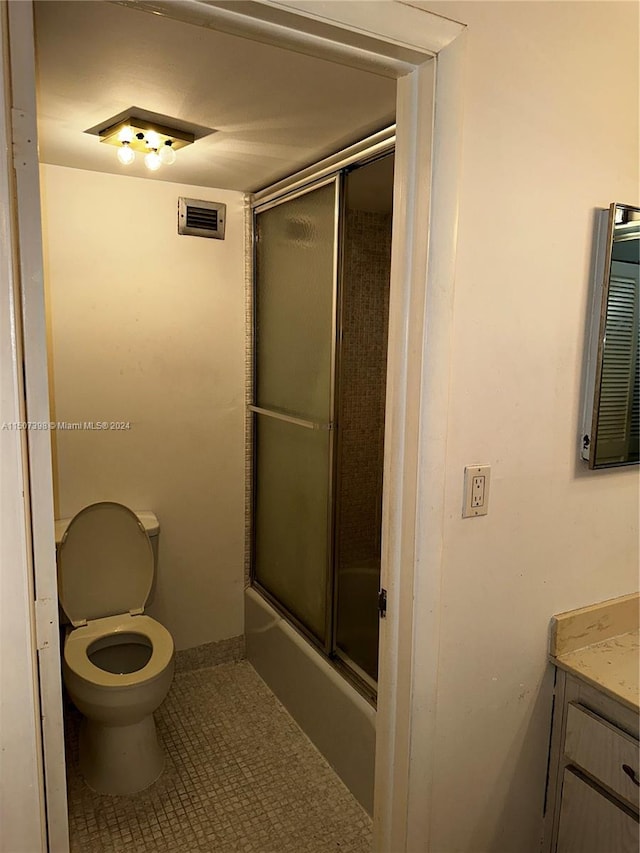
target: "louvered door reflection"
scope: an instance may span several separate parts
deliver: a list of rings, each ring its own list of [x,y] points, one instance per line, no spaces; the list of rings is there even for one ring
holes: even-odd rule
[[[596,464],[638,459],[639,406],[639,295],[638,265],[614,260],[611,265],[600,388],[600,399],[596,450]]]
[[[332,548],[331,511],[338,213],[338,180],[333,179],[319,187],[256,211],[255,219],[254,394],[254,455],[253,582],[289,613],[307,633],[327,649]]]

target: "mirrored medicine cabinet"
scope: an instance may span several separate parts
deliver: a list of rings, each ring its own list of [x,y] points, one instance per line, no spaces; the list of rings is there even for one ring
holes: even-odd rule
[[[588,340],[584,420],[581,441],[581,454],[592,470],[639,463],[640,409],[640,372],[639,361],[640,339],[640,208],[613,202],[608,210],[597,211],[594,291],[590,334]]]

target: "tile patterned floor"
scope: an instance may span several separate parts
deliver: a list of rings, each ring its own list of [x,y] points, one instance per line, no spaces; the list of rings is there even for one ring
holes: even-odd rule
[[[79,776],[77,740],[79,713],[70,707],[66,716],[71,853],[195,853],[202,850],[211,853],[369,853],[372,822],[366,814],[246,660],[176,675],[168,698],[156,715],[158,730],[168,755],[164,774],[156,784],[138,795],[117,797],[99,795],[88,789]]]

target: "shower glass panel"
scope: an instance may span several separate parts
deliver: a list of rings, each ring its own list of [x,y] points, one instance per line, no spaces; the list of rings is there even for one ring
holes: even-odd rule
[[[332,555],[332,477],[336,288],[338,221],[338,178],[326,184],[255,213],[255,308],[254,503],[253,568],[254,582],[296,619],[301,627],[327,649],[329,640],[329,607]]]
[[[254,585],[302,631],[371,699],[375,694],[377,681],[384,431],[394,156],[390,153],[373,159],[346,164],[330,177],[300,191],[255,207],[254,330],[254,402],[251,406],[254,428],[252,578]]]
[[[262,586],[269,591],[321,641],[325,635],[325,630],[329,533],[328,528],[329,480],[328,474],[329,431],[308,429],[261,415],[256,415],[256,512],[255,525],[256,551],[256,576]]]
[[[338,376],[335,559],[335,652],[362,676],[377,681],[379,621],[377,599],[380,582],[381,530],[387,352],[394,157],[391,155],[348,171],[344,178],[343,243],[341,278],[341,341]]]
[[[333,378],[332,369],[336,257],[336,180],[327,185],[257,214],[256,221],[256,377],[256,406],[286,412],[308,420],[330,421],[331,415]]]

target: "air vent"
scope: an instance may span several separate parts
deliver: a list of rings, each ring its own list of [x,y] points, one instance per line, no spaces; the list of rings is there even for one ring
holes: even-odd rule
[[[179,198],[178,219],[178,234],[219,239],[224,239],[225,232],[226,204],[186,198]]]

